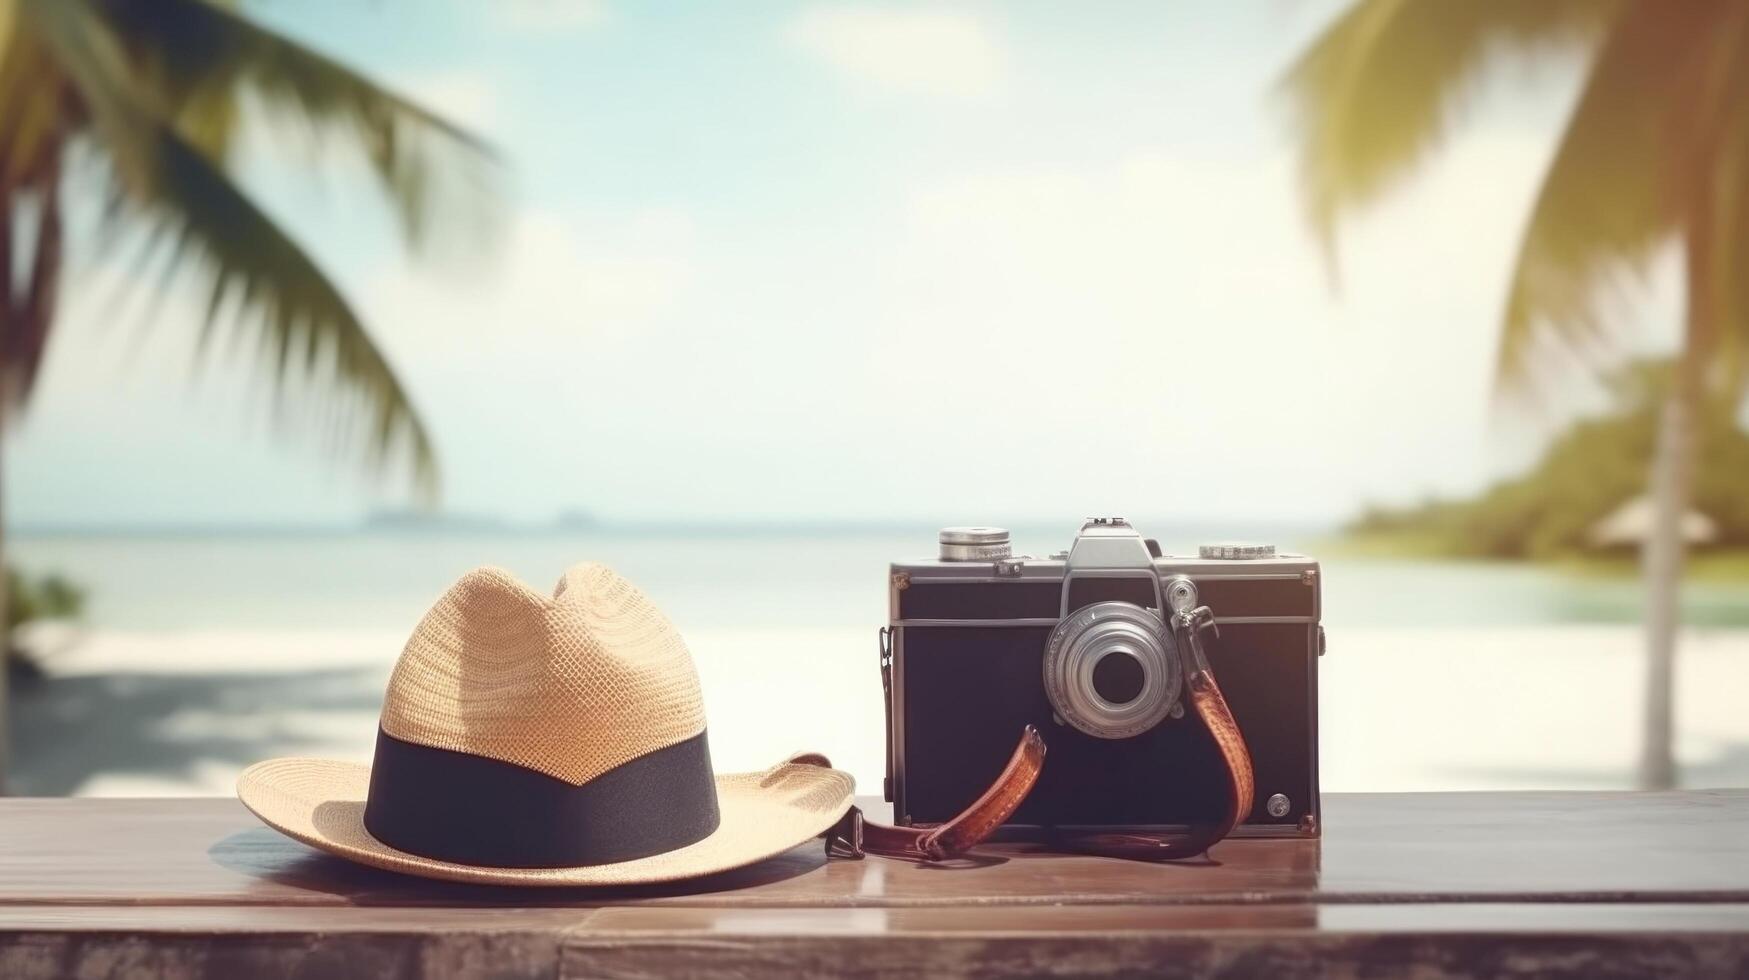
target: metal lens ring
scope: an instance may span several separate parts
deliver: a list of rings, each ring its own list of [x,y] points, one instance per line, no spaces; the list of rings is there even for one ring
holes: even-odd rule
[[[1043,680],[1050,702],[1061,719],[1086,734],[1107,739],[1128,738],[1150,730],[1166,717],[1180,696],[1184,670],[1172,636],[1156,613],[1128,602],[1108,601],[1086,605],[1058,623],[1048,640],[1043,661]],[[1101,688],[1112,688],[1108,678],[1115,673],[1133,675],[1135,666],[1140,668],[1139,686],[1128,699],[1109,697]],[[1132,657],[1136,665],[1114,660],[1123,670],[1115,672],[1101,664],[1111,657]],[[1130,693],[1133,680],[1122,693]]]

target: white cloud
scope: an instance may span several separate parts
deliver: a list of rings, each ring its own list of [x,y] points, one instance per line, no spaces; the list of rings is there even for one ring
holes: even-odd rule
[[[1295,216],[1299,206],[1291,161],[1281,158],[1232,163],[1162,148],[1133,150],[1094,168],[992,169],[918,187],[873,310],[864,368],[894,390],[888,412],[899,431],[924,430],[944,419],[980,435],[980,453],[1027,464],[1010,502],[993,489],[990,508],[1038,511],[1040,499],[1067,507],[1100,495],[1205,514],[1267,514],[1296,519],[1351,511],[1362,500],[1470,488],[1487,476],[1492,455],[1485,412],[1499,312],[1516,224],[1500,216],[1523,214],[1547,149],[1539,140],[1473,140],[1457,148],[1409,197],[1389,202],[1346,238],[1348,291],[1334,295]],[[952,472],[952,449],[934,460],[925,446],[912,462],[925,472]],[[1081,460],[1099,472],[1095,485],[1085,465],[1037,465],[1052,460]]]
[[[377,321],[415,319],[422,339],[448,342],[478,337],[483,324],[500,337],[517,336],[516,350],[547,341],[598,347],[659,317],[687,292],[692,279],[695,231],[689,215],[678,209],[651,207],[620,215],[571,219],[550,212],[526,211],[513,220],[487,274],[440,281],[426,273],[404,267],[367,288],[366,306]]]
[[[539,32],[573,30],[593,27],[604,21],[608,15],[607,5],[600,0],[496,0],[493,6],[504,25],[520,31]]]
[[[885,90],[968,99],[986,97],[1000,88],[1006,71],[1003,51],[982,20],[966,12],[931,9],[901,9],[849,3],[810,7],[791,22],[786,33],[791,42],[853,80]]]

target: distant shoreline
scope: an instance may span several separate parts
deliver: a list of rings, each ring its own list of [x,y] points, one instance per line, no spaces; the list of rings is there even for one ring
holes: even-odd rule
[[[1325,557],[1466,563],[1512,567],[1537,567],[1583,576],[1611,578],[1635,577],[1640,574],[1637,555],[1631,552],[1610,554],[1573,554],[1551,559],[1509,558],[1454,553],[1441,535],[1412,532],[1366,532],[1333,535],[1316,542],[1316,553]],[[1710,548],[1690,551],[1687,561],[1687,575],[1695,580],[1725,582],[1749,581],[1749,548]]]
[[[393,516],[327,523],[255,522],[221,523],[185,522],[35,523],[6,528],[7,537],[25,539],[108,538],[140,539],[253,537],[308,538],[366,535],[454,535],[509,536],[562,534],[616,536],[656,532],[664,534],[791,536],[814,534],[885,534],[926,535],[929,542],[944,520],[891,518],[860,520],[817,518],[730,520],[692,519],[592,519],[520,520],[474,515],[452,515],[427,518]],[[1238,521],[1153,519],[1136,521],[1145,532],[1171,541],[1187,534],[1299,544],[1331,534],[1332,523],[1248,525]],[[1005,524],[1021,540],[1060,540],[1066,547],[1081,519],[1012,521]]]

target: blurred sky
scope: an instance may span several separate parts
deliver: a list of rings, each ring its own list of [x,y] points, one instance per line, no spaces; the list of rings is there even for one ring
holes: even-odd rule
[[[1062,520],[1110,510],[1221,520],[1338,521],[1364,503],[1467,491],[1526,462],[1549,421],[1489,410],[1497,321],[1517,236],[1577,81],[1572,65],[1508,74],[1465,107],[1466,128],[1412,183],[1345,233],[1339,292],[1304,227],[1277,78],[1339,3],[686,3],[257,0],[250,12],[478,128],[503,150],[511,192],[508,216],[481,256],[406,261],[359,162],[257,134],[244,155],[247,184],[344,285],[411,390],[438,443],[448,509],[535,520],[575,507],[609,518]],[[114,280],[138,277],[121,247],[79,265],[38,396],[8,452],[8,514],[15,524],[345,521],[406,499],[401,485],[374,486],[304,437],[280,438],[247,352],[217,359],[190,384],[191,342],[205,292],[176,286],[144,329],[141,303],[112,300]],[[1653,337],[1673,336],[1670,276],[1656,276],[1642,312]]]

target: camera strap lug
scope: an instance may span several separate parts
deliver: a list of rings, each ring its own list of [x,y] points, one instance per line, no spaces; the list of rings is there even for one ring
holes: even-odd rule
[[[1219,628],[1211,608],[1205,605],[1183,612],[1173,613],[1172,624],[1174,632],[1182,641],[1189,661],[1190,673],[1210,671],[1210,666],[1200,634],[1209,630],[1219,639]]]

